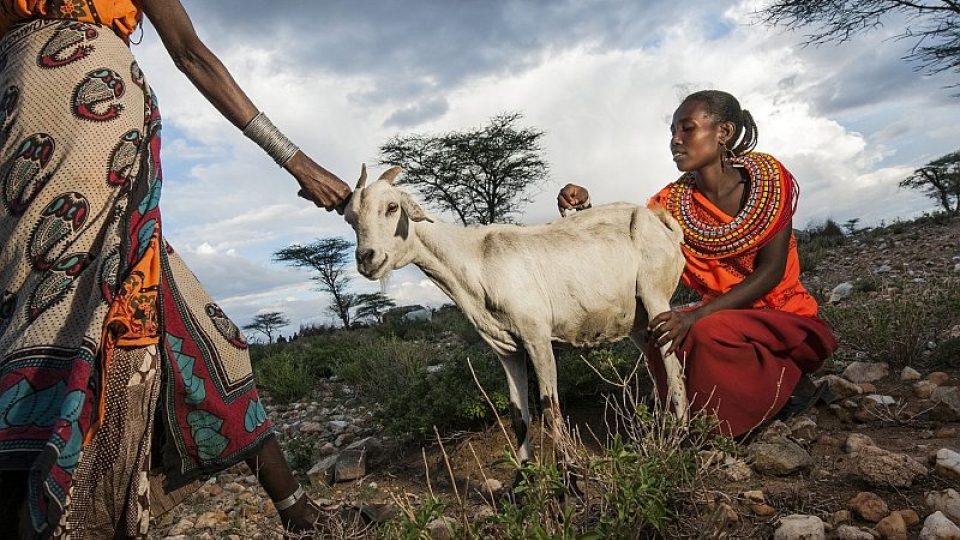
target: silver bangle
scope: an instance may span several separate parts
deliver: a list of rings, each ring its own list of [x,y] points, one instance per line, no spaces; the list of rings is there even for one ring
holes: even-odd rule
[[[265,114],[261,111],[249,122],[243,130],[243,134],[256,143],[282,167],[295,155],[299,148],[280,132]]]
[[[299,500],[305,496],[305,492],[301,486],[298,486],[294,493],[287,497],[279,501],[273,501],[274,506],[278,512],[283,511],[295,505]]]

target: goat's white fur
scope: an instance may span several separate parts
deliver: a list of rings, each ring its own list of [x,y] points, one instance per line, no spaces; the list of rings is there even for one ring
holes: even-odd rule
[[[624,203],[604,204],[540,226],[492,225],[469,228],[443,223],[428,216],[412,197],[392,184],[399,168],[386,171],[379,181],[367,187],[365,169],[344,215],[357,234],[357,255],[359,271],[370,279],[382,279],[392,270],[414,263],[454,301],[501,360],[507,376],[521,460],[531,457],[526,429],[529,423],[525,353],[529,355],[538,380],[541,401],[555,430],[560,421],[552,340],[586,347],[629,337],[643,351],[648,319],[667,310],[685,263],[680,248],[682,233],[678,224],[666,211]],[[687,402],[681,364],[674,354],[664,355],[670,397],[679,416],[686,419]],[[665,353],[670,343],[660,346]]]

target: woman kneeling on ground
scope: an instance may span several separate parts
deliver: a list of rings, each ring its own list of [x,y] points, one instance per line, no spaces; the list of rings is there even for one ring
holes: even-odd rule
[[[809,378],[836,349],[836,341],[828,325],[817,316],[818,304],[799,282],[799,261],[792,225],[798,192],[793,176],[776,158],[753,150],[757,140],[757,128],[750,113],[728,92],[699,91],[685,98],[672,117],[670,147],[676,166],[684,175],[655,194],[647,204],[664,206],[681,225],[684,235],[682,247],[686,262],[681,282],[701,295],[701,301],[693,307],[679,308],[659,314],[651,322],[647,359],[660,396],[665,399],[667,389],[664,365],[656,344],[671,342],[683,365],[691,408],[715,414],[720,423],[719,432],[735,437],[743,435],[771,419],[788,417],[812,406],[823,393]],[[562,189],[557,199],[561,211],[590,207],[589,195],[585,188],[570,184]]]

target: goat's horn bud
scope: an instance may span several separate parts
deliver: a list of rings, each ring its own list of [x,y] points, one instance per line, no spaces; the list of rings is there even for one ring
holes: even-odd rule
[[[402,167],[396,166],[389,169],[382,174],[379,180],[385,181],[389,184],[393,185],[395,179],[402,171]]]
[[[365,187],[366,182],[367,174],[365,163],[362,163],[361,174],[354,191],[360,190]]]

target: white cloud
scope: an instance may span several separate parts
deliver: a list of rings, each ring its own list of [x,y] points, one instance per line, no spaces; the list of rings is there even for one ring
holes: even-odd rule
[[[882,41],[884,34],[865,36],[839,47],[797,48],[798,36],[748,24],[756,2],[731,3],[724,20],[709,20],[692,9],[661,24],[654,35],[629,24],[610,26],[627,4],[599,3],[596,24],[584,20],[570,41],[548,36],[509,43],[523,58],[502,69],[456,65],[457,76],[444,76],[442,65],[429,73],[416,69],[422,44],[406,50],[400,34],[389,59],[365,72],[361,64],[337,69],[337,62],[318,63],[311,60],[327,51],[293,47],[281,24],[276,43],[245,40],[242,34],[216,34],[215,50],[257,105],[311,156],[352,184],[361,162],[375,163],[378,145],[395,132],[392,123],[422,133],[474,127],[504,109],[523,111],[529,124],[546,130],[545,149],[552,180],[529,208],[524,221],[532,223],[556,218],[555,191],[569,181],[589,186],[597,201],[627,200],[640,202],[678,175],[667,153],[669,117],[684,94],[705,86],[732,91],[753,112],[760,129],[759,149],[775,154],[794,172],[802,187],[796,226],[829,217],[842,221],[858,216],[866,226],[929,208],[929,201],[918,194],[899,191],[895,184],[918,165],[956,148],[960,133],[953,102],[944,99],[943,80],[919,78],[900,62],[901,44]],[[272,252],[288,244],[328,236],[354,237],[342,219],[296,197],[297,184],[217,113],[174,67],[151,31],[135,51],[159,97],[165,121],[175,136],[165,143],[164,227],[168,236],[219,302],[241,323],[261,309],[283,309],[293,321],[326,321],[326,300],[313,289],[308,274],[270,262]],[[446,298],[415,269],[396,272],[385,290],[401,303],[443,304]],[[534,11],[518,8],[516,26],[535,19]],[[648,9],[652,21],[670,8],[657,4]],[[355,280],[359,290],[377,290],[379,284]],[[356,54],[374,57],[379,49]],[[493,47],[491,59],[505,54]]]

